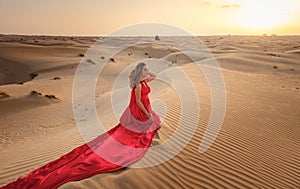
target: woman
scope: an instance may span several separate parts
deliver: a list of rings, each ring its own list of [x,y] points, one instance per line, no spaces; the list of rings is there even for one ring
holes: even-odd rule
[[[149,82],[155,79],[155,74],[149,72],[147,65],[142,62],[137,64],[135,68],[131,73],[129,77],[130,82],[131,94],[129,105],[125,110],[120,119],[120,123],[105,133],[100,135],[96,138],[88,143],[78,147],[58,159],[51,162],[31,172],[24,177],[10,183],[2,187],[2,189],[12,188],[33,189],[39,188],[46,189],[51,189],[56,188],[70,181],[75,181],[90,177],[96,174],[105,173],[115,171],[126,167],[142,158],[151,144],[153,138],[160,126],[160,120],[157,114],[152,111],[148,95],[150,92]]]

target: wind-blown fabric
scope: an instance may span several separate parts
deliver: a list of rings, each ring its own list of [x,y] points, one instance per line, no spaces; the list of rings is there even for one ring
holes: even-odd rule
[[[135,90],[131,89],[131,98],[128,106],[123,113],[120,119],[120,123],[105,133],[100,135],[91,141],[76,148],[57,159],[29,173],[25,177],[21,177],[5,186],[1,187],[1,189],[15,188],[20,189],[54,189],[70,181],[75,181],[87,178],[97,174],[105,173],[115,171],[124,168],[141,159],[144,155],[151,144],[152,140],[160,126],[160,118],[152,109],[148,95],[151,90],[146,81],[140,82],[142,87],[141,92],[141,101],[144,106],[152,115],[154,119],[149,119],[145,113],[139,108],[136,102]]]

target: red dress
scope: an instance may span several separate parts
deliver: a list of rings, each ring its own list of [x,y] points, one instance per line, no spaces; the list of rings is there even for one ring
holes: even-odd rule
[[[5,186],[1,187],[1,189],[13,188],[28,189],[54,189],[70,181],[75,181],[90,177],[96,174],[105,173],[115,171],[126,167],[142,158],[151,144],[152,140],[158,129],[160,129],[160,119],[158,115],[152,111],[148,95],[150,92],[150,88],[147,83],[142,81],[141,100],[146,109],[152,113],[154,119],[150,120],[142,110],[136,104],[135,90],[131,89],[131,96],[129,105],[125,110],[120,119],[120,123],[113,128],[87,143],[74,149],[68,153],[53,161],[29,173],[25,177],[21,178],[21,177]]]

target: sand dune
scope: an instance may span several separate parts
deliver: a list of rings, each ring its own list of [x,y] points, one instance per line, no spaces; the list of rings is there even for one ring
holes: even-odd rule
[[[31,108],[35,108],[39,106],[41,106],[50,105],[50,104],[59,102],[62,101],[55,96],[56,95],[51,95],[47,94],[43,95],[40,93],[36,91],[31,91],[31,93],[27,95],[21,97],[15,98],[10,97],[10,99],[2,100],[1,104],[3,108],[1,108],[0,113],[3,116],[9,114],[13,114],[24,110],[25,111]],[[5,108],[6,107],[11,107],[10,106],[17,107],[19,107],[15,109],[13,108]]]
[[[129,168],[112,173],[97,175],[80,181],[68,183],[59,188],[210,188],[300,188],[300,153],[299,149],[300,139],[300,108],[299,103],[300,63],[300,36],[204,36],[199,38],[210,50],[220,65],[226,88],[226,111],[224,123],[220,132],[212,146],[203,154],[199,153],[199,146],[210,118],[212,98],[208,84],[203,72],[183,53],[171,47],[157,44],[142,44],[129,47],[112,57],[101,55],[97,58],[112,59],[106,66],[97,83],[95,94],[95,101],[98,114],[106,130],[119,123],[112,109],[111,98],[114,80],[127,65],[140,59],[155,58],[168,61],[174,65],[178,66],[188,75],[194,86],[198,97],[200,110],[198,126],[191,140],[185,148],[172,159],[162,164],[143,169]],[[72,88],[75,71],[85,52],[98,39],[94,37],[32,36],[16,36],[0,35],[0,42],[0,134],[1,161],[0,170],[0,187],[57,158],[85,142],[77,129],[72,110]],[[159,134],[161,139],[155,139],[154,145],[163,144],[176,132],[181,113],[180,98],[189,98],[189,96],[179,97],[171,86],[161,81],[157,80],[150,84],[152,89],[150,99],[160,99],[165,104],[165,108],[159,103],[152,105],[159,115],[166,113]],[[165,147],[172,148],[182,141],[187,132],[180,131],[177,140]],[[146,155],[144,161],[150,163],[163,157],[165,151],[156,157]],[[193,111],[186,114],[188,123],[195,116]],[[93,60],[87,63],[91,66],[97,66],[97,60]],[[46,97],[44,95],[53,95],[59,99]],[[42,94],[32,95],[31,90]],[[37,73],[36,77],[32,78],[30,73]],[[206,56],[199,59],[206,60]]]

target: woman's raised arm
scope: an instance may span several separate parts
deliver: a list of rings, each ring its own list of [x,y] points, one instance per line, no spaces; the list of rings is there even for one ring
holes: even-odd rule
[[[156,74],[155,74],[151,72],[149,72],[149,74],[146,79],[147,82],[149,82],[155,79],[156,78]]]

